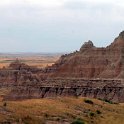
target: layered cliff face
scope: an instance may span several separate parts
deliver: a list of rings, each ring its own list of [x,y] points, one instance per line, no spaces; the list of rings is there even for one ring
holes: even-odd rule
[[[124,32],[121,32],[117,38],[115,39],[113,43],[105,48],[98,48],[93,45],[92,41],[85,42],[83,46],[80,49],[80,50],[70,54],[61,56],[61,57],[53,66],[48,69],[49,74],[50,72],[50,77],[72,77],[91,78],[124,78]]]
[[[42,81],[39,83],[30,82],[26,83],[24,82],[18,85],[14,85],[14,87],[10,93],[6,96],[5,95],[4,99],[11,100],[18,100],[27,99],[42,98],[49,97],[47,98],[56,97],[63,97],[68,96],[81,97],[100,98],[100,99],[112,101],[117,103],[120,102],[124,102],[124,86],[122,82],[122,80],[116,80],[96,79],[92,80],[80,79],[64,79],[61,78],[57,79],[49,79]]]

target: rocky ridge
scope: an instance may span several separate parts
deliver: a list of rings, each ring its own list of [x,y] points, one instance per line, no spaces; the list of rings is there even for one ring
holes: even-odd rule
[[[80,49],[80,50],[70,54],[63,55],[53,66],[49,68],[48,72],[49,72],[52,74],[49,76],[54,77],[68,77],[87,78],[116,78],[124,78],[124,31],[119,34],[119,35],[114,41],[112,44],[104,48],[99,48],[95,47],[92,41],[85,42]],[[53,69],[53,74],[52,72]]]

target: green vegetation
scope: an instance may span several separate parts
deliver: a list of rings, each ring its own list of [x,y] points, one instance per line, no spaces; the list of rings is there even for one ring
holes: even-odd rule
[[[90,117],[94,117],[95,115],[95,113],[94,112],[90,112],[89,115]]]
[[[93,104],[93,101],[88,99],[84,99],[84,102],[89,104]]]
[[[103,99],[99,98],[99,100],[103,101],[110,104],[117,104],[107,99]]]
[[[75,120],[70,124],[85,124],[85,123],[82,119],[79,118]]]
[[[105,99],[104,100],[104,101],[110,104],[114,104],[112,101]]]
[[[96,110],[97,115],[98,114],[101,114],[101,111],[100,110]]]

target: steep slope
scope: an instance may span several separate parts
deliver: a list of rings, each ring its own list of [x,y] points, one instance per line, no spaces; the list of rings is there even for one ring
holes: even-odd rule
[[[72,77],[91,78],[124,78],[124,38],[124,31],[119,34],[119,35],[114,41],[113,43],[105,48],[98,48],[93,45],[92,41],[89,41],[85,43],[84,44],[80,49],[80,50],[73,53],[64,55],[51,67],[47,68],[47,72],[51,73],[50,74],[50,77]]]

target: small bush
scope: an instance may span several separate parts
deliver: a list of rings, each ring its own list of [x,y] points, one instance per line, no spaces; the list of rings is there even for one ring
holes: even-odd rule
[[[97,115],[98,114],[101,114],[101,111],[100,110],[96,110]]]
[[[94,112],[90,112],[89,115],[90,117],[94,117],[95,115],[95,113]]]
[[[4,101],[3,106],[6,107],[7,105],[6,101],[5,103]]]
[[[84,102],[90,104],[94,104],[92,100],[86,99],[85,98]]]
[[[110,104],[117,104],[107,99],[105,99],[97,98],[100,100],[106,102]]]
[[[103,101],[103,99],[99,98],[97,99]]]
[[[104,100],[104,101],[110,104],[114,104],[112,101],[105,99]]]
[[[44,115],[45,118],[48,118],[49,116],[46,112]]]
[[[85,122],[81,119],[77,119],[75,120],[70,124],[85,124]]]

